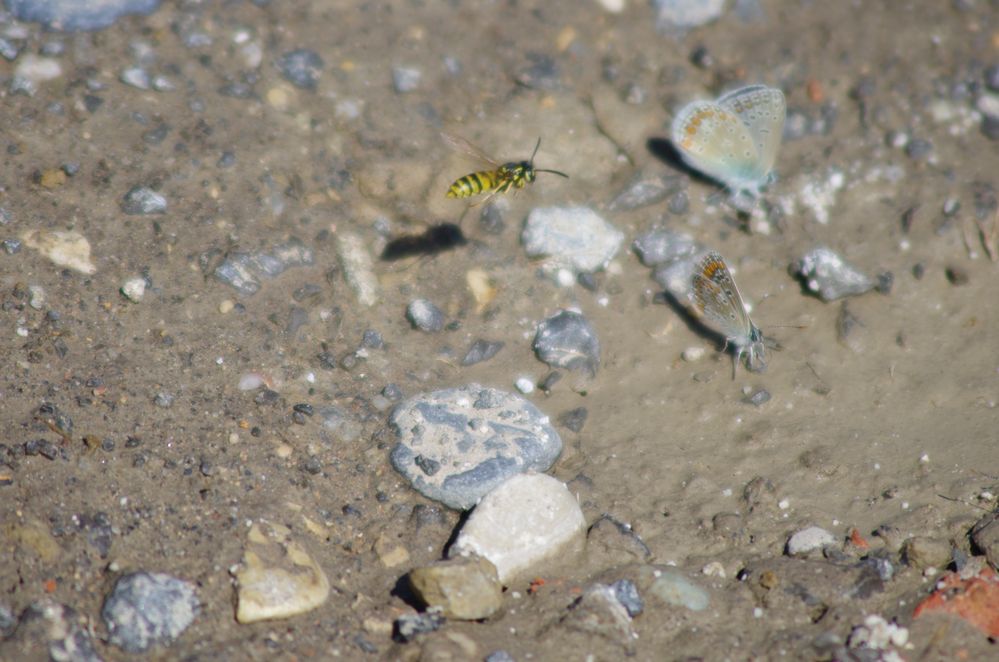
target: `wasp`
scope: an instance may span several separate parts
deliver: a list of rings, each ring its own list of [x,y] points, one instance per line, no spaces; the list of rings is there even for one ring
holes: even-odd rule
[[[455,180],[450,186],[446,195],[450,198],[467,198],[487,192],[487,196],[473,206],[486,202],[496,194],[505,192],[512,188],[520,189],[535,181],[536,173],[543,172],[555,174],[567,178],[568,174],[555,170],[535,168],[533,162],[541,143],[540,137],[529,160],[500,163],[466,140],[443,132],[442,135],[452,148],[490,164],[494,169],[474,172]]]

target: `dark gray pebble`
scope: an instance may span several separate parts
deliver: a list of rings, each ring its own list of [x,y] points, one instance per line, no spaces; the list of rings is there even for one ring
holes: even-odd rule
[[[905,150],[906,154],[911,158],[917,160],[921,160],[927,158],[931,153],[933,149],[932,144],[927,140],[913,138],[906,143]]]
[[[482,339],[477,339],[472,345],[462,360],[461,365],[467,367],[491,359],[506,345],[500,341],[489,341]]]
[[[592,377],[596,374],[600,361],[600,346],[595,330],[587,319],[580,313],[568,310],[562,310],[541,322],[535,335],[533,349],[539,360],[551,366],[574,370],[585,369]]]
[[[407,643],[411,641],[417,636],[435,631],[444,625],[446,620],[440,612],[431,608],[427,612],[399,617],[394,623],[393,632],[393,639],[398,642]]]
[[[615,581],[611,586],[616,598],[628,612],[629,616],[634,617],[642,613],[644,605],[637,588],[633,582],[627,579]]]
[[[962,267],[954,265],[946,267],[945,272],[947,279],[952,285],[959,286],[967,284],[970,279],[968,272]]]
[[[307,49],[298,49],[282,54],[277,62],[277,66],[284,78],[298,87],[309,90],[315,90],[324,66],[322,58],[314,51]]]
[[[17,239],[5,239],[2,243],[3,250],[9,255],[13,255],[19,252],[22,246],[22,242]]]
[[[193,584],[162,573],[138,572],[120,577],[102,607],[101,614],[109,633],[109,642],[131,653],[144,652],[154,645],[167,646],[174,642],[194,620],[200,612],[200,605]]]
[[[999,92],[999,62],[986,68],[984,72],[984,81],[987,88],[994,92]]]
[[[588,410],[584,407],[579,407],[574,409],[564,412],[558,418],[559,423],[573,432],[577,433],[581,431],[584,426],[588,416]]]
[[[444,327],[445,319],[443,312],[432,302],[426,299],[416,299],[409,304],[406,311],[406,317],[409,322],[415,328],[428,333],[433,333],[441,331]]]
[[[529,52],[525,55],[529,63],[516,74],[515,79],[518,84],[534,89],[553,91],[560,89],[560,72],[554,59],[545,54],[534,52]]]
[[[154,397],[153,401],[156,406],[163,408],[169,408],[173,406],[175,398],[173,394],[166,392],[159,392]]]
[[[89,662],[102,662],[102,659],[95,649],[92,637],[80,613],[68,606],[45,599],[30,605],[22,611],[16,628],[11,635],[11,639],[0,642],[0,648],[5,653],[13,653],[18,650],[25,651],[32,651],[35,655],[3,657],[7,659],[44,659],[56,661]]]
[[[743,402],[759,407],[771,400],[771,393],[765,389],[760,388],[745,396]]]
[[[393,85],[396,91],[400,93],[406,93],[414,91],[418,88],[422,77],[422,72],[418,68],[397,66],[392,68]]]

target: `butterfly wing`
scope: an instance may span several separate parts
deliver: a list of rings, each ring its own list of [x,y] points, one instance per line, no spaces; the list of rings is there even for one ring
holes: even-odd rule
[[[729,111],[740,119],[746,125],[749,134],[754,143],[758,157],[758,167],[757,172],[760,180],[765,180],[773,168],[781,141],[786,114],[786,103],[784,95],[779,89],[771,88],[761,85],[752,85],[735,90],[721,97],[717,102],[719,106]]]
[[[672,141],[687,163],[694,168],[736,191],[749,188],[754,190],[759,187],[753,183],[759,180],[759,153],[748,126],[731,110],[713,102],[695,101],[684,107],[674,119],[672,126]]]
[[[705,319],[730,340],[741,346],[749,341],[753,327],[737,287],[723,259],[718,253],[709,252],[699,262],[692,279],[691,295],[695,308]]]

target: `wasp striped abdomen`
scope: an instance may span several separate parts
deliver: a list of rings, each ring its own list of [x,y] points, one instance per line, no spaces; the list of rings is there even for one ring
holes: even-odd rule
[[[466,198],[494,189],[498,184],[498,176],[499,171],[490,171],[486,170],[473,173],[463,176],[452,183],[446,195],[449,198]]]

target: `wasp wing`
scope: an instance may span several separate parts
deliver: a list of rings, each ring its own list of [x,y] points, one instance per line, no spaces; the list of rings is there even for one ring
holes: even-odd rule
[[[465,154],[489,164],[495,168],[500,166],[501,164],[469,141],[461,137],[442,131],[441,136],[451,149]]]

